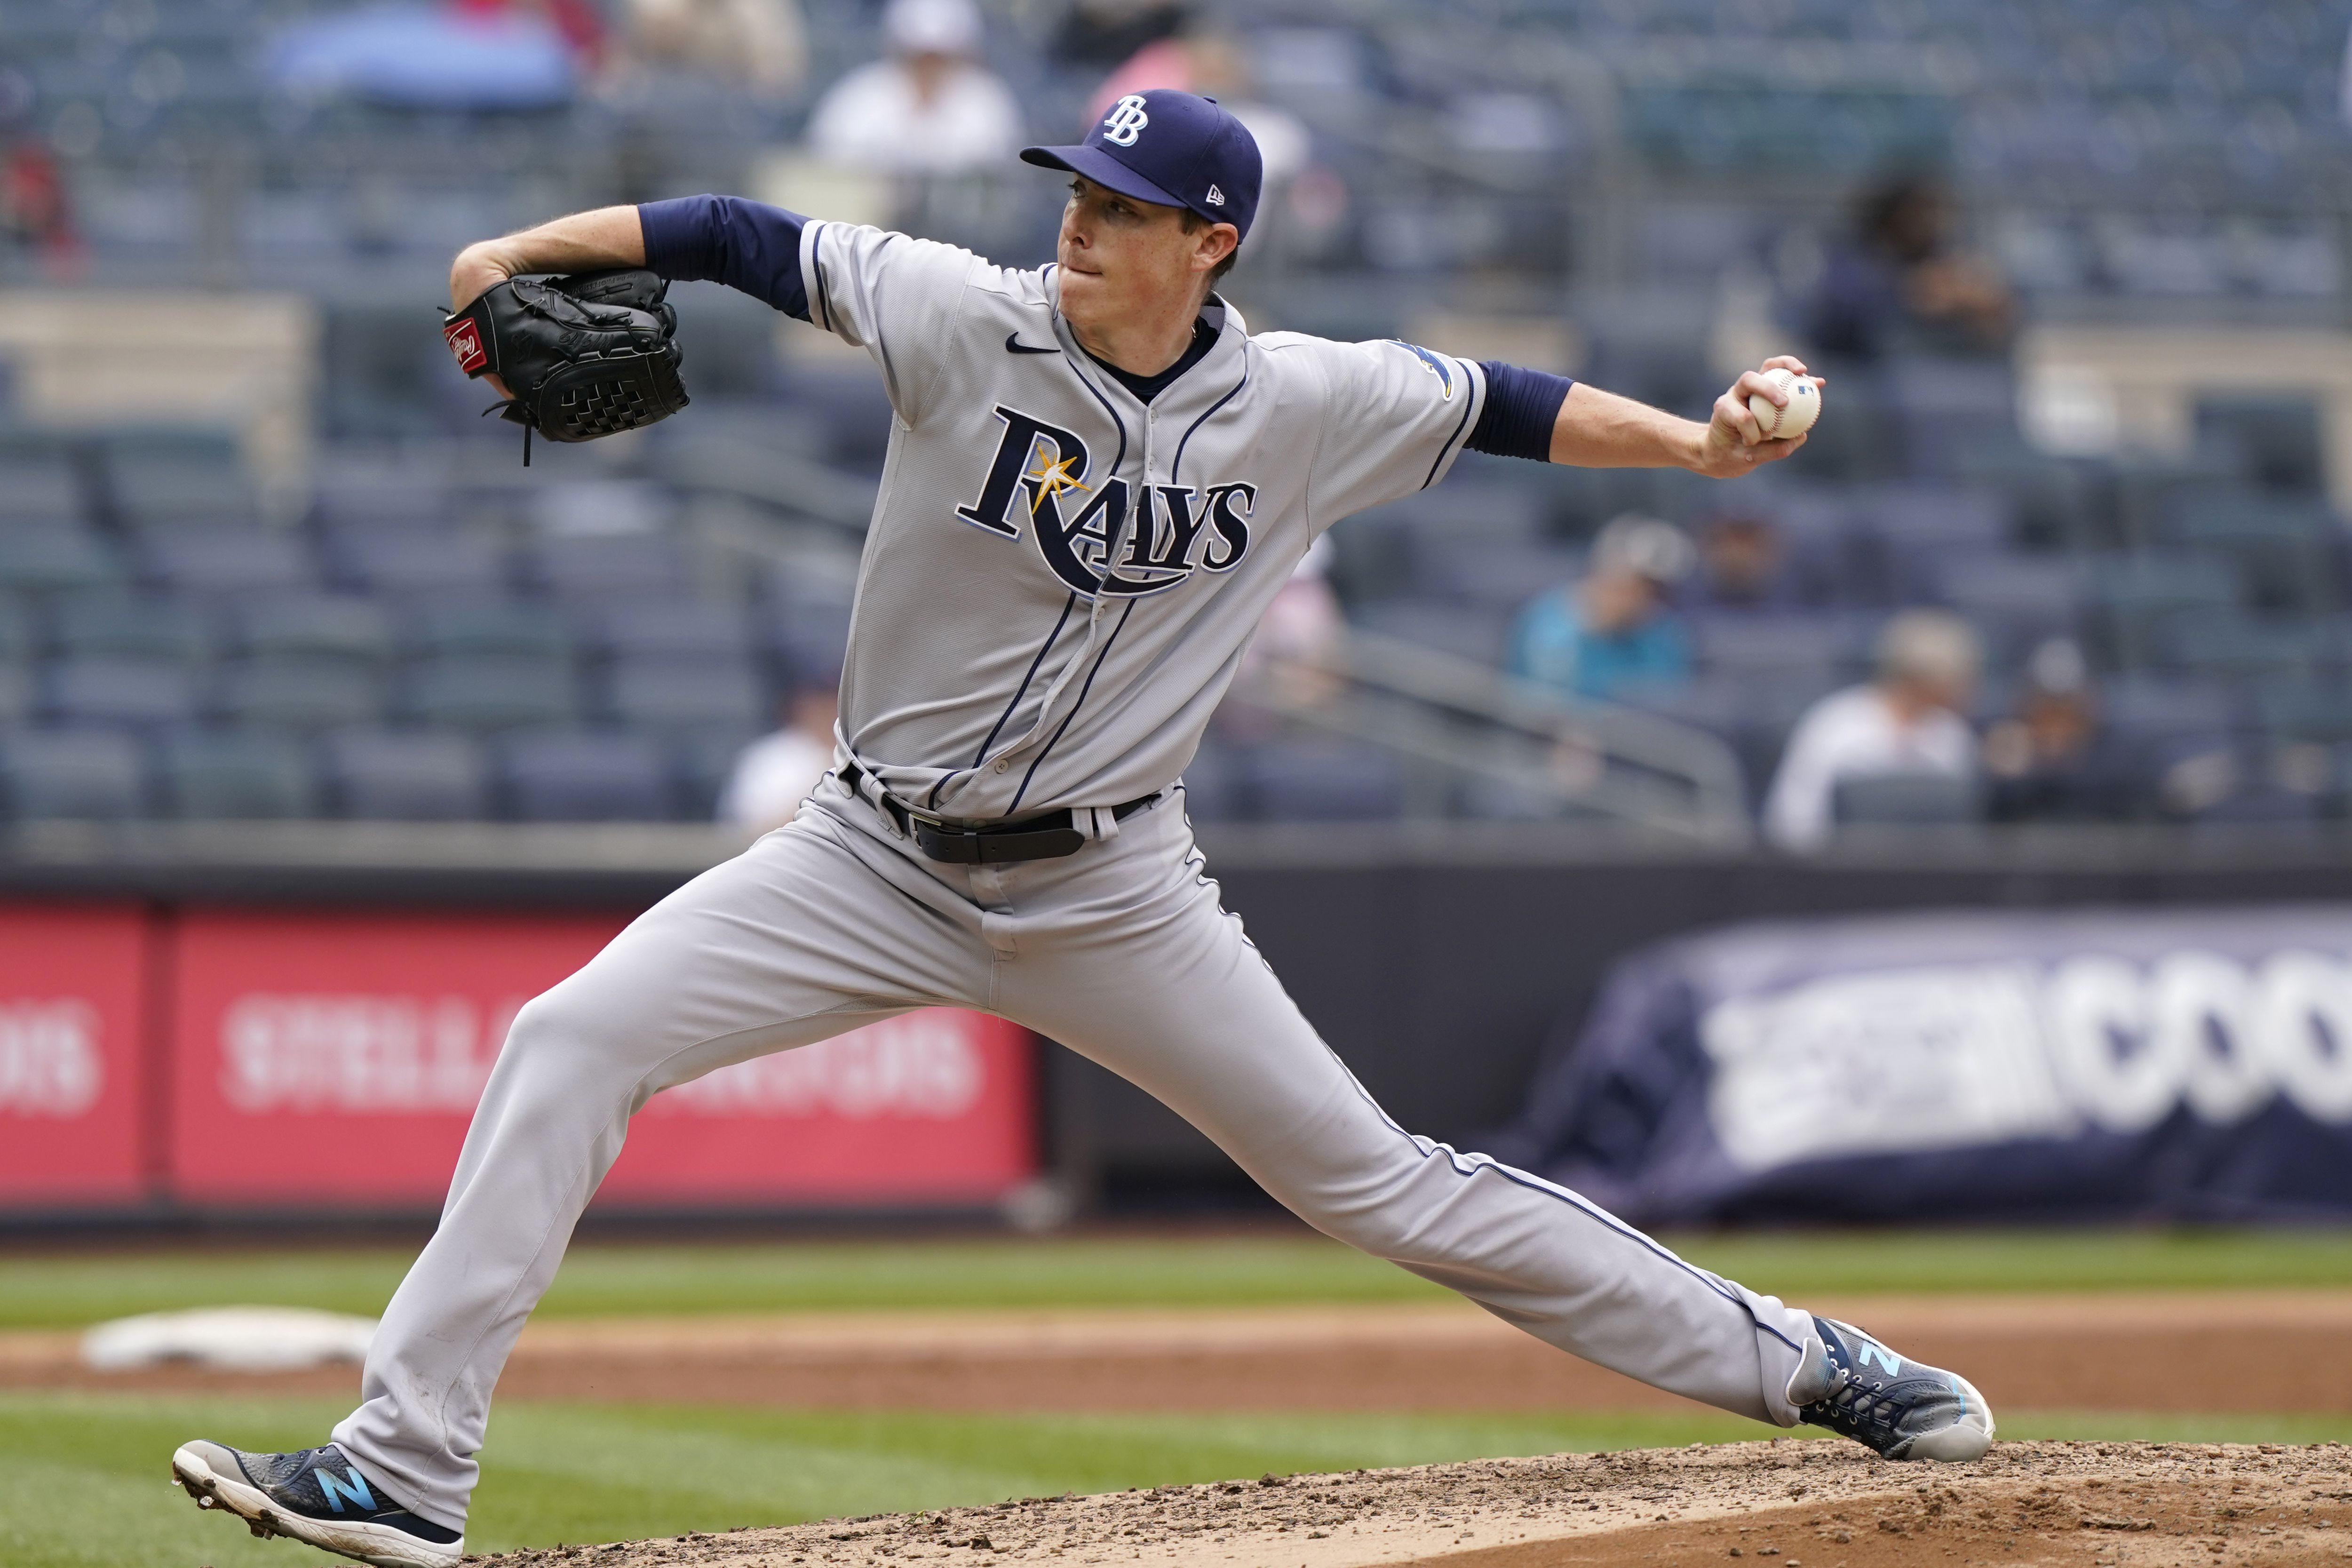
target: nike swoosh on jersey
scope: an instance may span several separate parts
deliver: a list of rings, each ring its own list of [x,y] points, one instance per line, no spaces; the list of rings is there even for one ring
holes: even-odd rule
[[[1008,335],[1005,344],[1006,351],[1014,353],[1050,354],[1061,353],[1059,346],[1041,347],[1025,344],[1017,341],[1018,335],[1016,331]]]

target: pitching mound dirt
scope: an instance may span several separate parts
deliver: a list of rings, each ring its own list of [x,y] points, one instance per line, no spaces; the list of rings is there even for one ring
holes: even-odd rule
[[[1892,1568],[1895,1564],[2303,1565],[2352,1560],[2352,1447],[2008,1442],[1968,1467],[1891,1466],[1843,1441],[1782,1441],[1296,1477],[1000,1505],[473,1559],[520,1568],[896,1568],[913,1562],[1175,1565],[1188,1568],[1370,1568],[1428,1563],[1452,1568],[1557,1568],[1751,1560],[1755,1568]]]

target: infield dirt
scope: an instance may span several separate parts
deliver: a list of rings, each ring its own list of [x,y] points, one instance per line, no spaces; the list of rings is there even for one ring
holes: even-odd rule
[[[866,1409],[1030,1411],[1629,1410],[1693,1408],[1683,1401],[1553,1350],[1465,1302],[1302,1308],[848,1313],[557,1320],[530,1324],[499,1382],[501,1397]],[[1855,1299],[1807,1304],[1859,1323],[1916,1358],[1964,1372],[1997,1409],[2352,1414],[2352,1291],[2325,1289]],[[128,1373],[93,1372],[79,1364],[76,1334],[0,1334],[0,1385],[147,1391],[351,1394],[357,1375],[348,1364],[269,1377],[171,1366]]]
[[[1765,1443],[1507,1460],[1151,1489],[592,1547],[569,1547],[473,1560],[512,1568],[893,1568],[929,1559],[950,1568],[994,1563],[1181,1568],[1380,1568],[1415,1563],[1456,1568],[1618,1568],[1744,1560],[1742,1568],[1881,1568],[1924,1563],[2083,1564],[2083,1568],[2178,1568],[2188,1563],[2294,1568],[2352,1559],[2352,1450],[2343,1447],[2002,1443],[1972,1466],[1888,1465],[1850,1443],[1783,1440]]]

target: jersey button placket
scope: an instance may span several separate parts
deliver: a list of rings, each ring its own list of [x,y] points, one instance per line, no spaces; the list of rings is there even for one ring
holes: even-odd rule
[[[998,774],[1003,774],[1009,771],[1010,765],[1009,758],[1000,757],[992,763],[992,771]]]

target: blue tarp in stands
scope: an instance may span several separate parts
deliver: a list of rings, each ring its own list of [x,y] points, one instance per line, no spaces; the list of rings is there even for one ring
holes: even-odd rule
[[[2343,1219],[2352,1203],[2352,909],[2308,906],[2207,911],[1948,912],[1750,924],[1653,946],[1620,963],[1583,1026],[1555,1046],[1519,1121],[1482,1145],[1497,1159],[1570,1186],[1639,1224]]]

